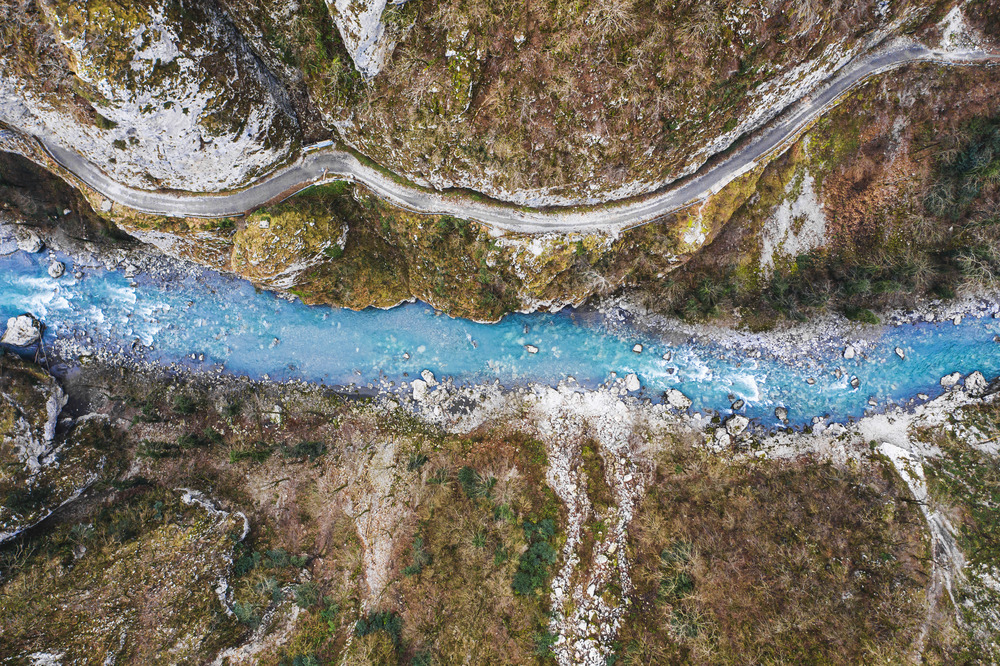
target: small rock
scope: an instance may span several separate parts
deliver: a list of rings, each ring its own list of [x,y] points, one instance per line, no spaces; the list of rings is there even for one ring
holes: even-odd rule
[[[65,216],[69,216],[72,212],[72,210],[70,209],[64,209],[63,211],[63,215]]]
[[[961,378],[961,374],[958,372],[954,372],[944,376],[940,380],[940,385],[946,388],[954,387],[958,383]]]
[[[433,387],[439,385],[433,373],[429,369],[424,369],[421,373],[421,377],[428,387]]]
[[[609,546],[607,551],[609,555],[614,555],[614,554],[617,550],[618,546],[617,542],[612,542]]]
[[[672,358],[672,352],[668,351],[662,355],[662,359],[666,361],[670,361]]]
[[[962,317],[961,315],[957,315],[953,317],[953,324],[956,326],[960,325],[962,321]]]
[[[671,407],[678,409],[688,409],[692,404],[692,400],[683,394],[683,393],[676,389],[667,389],[664,393],[664,397],[667,404]]]
[[[625,378],[625,383],[626,389],[630,392],[634,392],[640,390],[641,386],[638,376],[634,373],[629,373]]]
[[[811,377],[806,379],[806,383],[809,385],[815,385],[816,383],[816,379]]]
[[[745,405],[745,400],[739,399],[732,403],[731,408],[734,411],[738,411],[742,409]]]
[[[901,360],[905,360],[905,354],[904,350],[899,347],[895,347],[894,351],[895,353]]]
[[[856,351],[853,346],[849,345],[843,350],[843,358],[848,359],[853,359],[856,355]]]
[[[48,267],[48,273],[51,278],[57,279],[64,275],[65,271],[65,266],[62,262],[58,261],[52,261]]]
[[[42,333],[42,325],[32,314],[24,314],[8,319],[7,328],[3,335],[0,339],[0,343],[18,347],[27,347],[35,344],[40,341]]]
[[[924,317],[925,321],[928,322],[933,322],[935,319],[935,315],[932,313],[927,313]]]
[[[731,436],[735,436],[739,435],[745,431],[749,425],[749,420],[747,417],[740,415],[735,415],[727,419],[725,423],[726,432]]]
[[[108,199],[103,199],[100,204],[100,211],[107,213],[112,210],[112,202]]]
[[[588,587],[587,592],[588,596],[593,597],[596,591],[596,587],[593,583]]]
[[[635,344],[632,349],[633,352],[638,353],[642,353],[643,349],[643,345],[641,344]]]
[[[525,348],[528,353],[533,354],[537,354],[539,350],[537,347],[529,344],[530,345],[525,345]]]
[[[780,406],[775,409],[774,413],[776,418],[784,422],[788,420],[788,410],[785,406]]]
[[[857,389],[860,385],[860,381],[857,377],[853,377],[850,381],[850,383],[851,387]]]
[[[965,378],[965,388],[971,395],[978,396],[983,394],[987,389],[987,383],[984,377],[980,371],[975,371]]]
[[[405,360],[409,360],[411,357],[409,353],[405,352],[404,352],[402,356],[403,359]]]
[[[32,230],[22,227],[18,227],[15,231],[15,236],[19,250],[29,253],[37,253],[42,251],[44,244],[38,234]]]
[[[926,401],[930,399],[928,394],[921,393],[917,393],[917,398],[922,401]]]
[[[843,371],[841,368],[837,368],[834,372],[834,376],[838,379],[840,379],[843,375]]]
[[[715,438],[717,443],[719,447],[724,448],[730,446],[731,442],[731,436],[723,430],[716,430]]]

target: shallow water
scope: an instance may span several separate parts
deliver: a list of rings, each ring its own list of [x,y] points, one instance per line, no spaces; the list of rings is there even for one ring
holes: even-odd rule
[[[74,338],[84,349],[110,348],[161,363],[177,362],[207,369],[222,365],[227,373],[280,380],[299,379],[336,385],[377,383],[382,379],[408,382],[424,369],[465,382],[499,381],[506,386],[534,382],[554,385],[570,376],[586,387],[606,381],[611,373],[637,372],[648,395],[655,398],[666,388],[677,388],[694,400],[694,409],[728,412],[734,398],[746,400],[745,414],[766,424],[775,424],[774,406],[788,406],[792,423],[803,423],[818,415],[840,422],[864,414],[873,398],[880,407],[905,402],[920,392],[937,395],[942,374],[980,370],[989,378],[1000,374],[1000,345],[992,341],[1000,329],[1000,320],[968,317],[958,326],[949,321],[881,328],[861,358],[840,359],[840,347],[806,351],[796,359],[750,358],[751,347],[728,348],[712,343],[675,342],[636,333],[595,313],[571,312],[509,316],[497,324],[480,324],[441,315],[425,304],[404,305],[390,310],[353,311],[305,305],[259,291],[245,281],[201,269],[177,271],[168,277],[139,276],[131,280],[119,272],[83,267],[84,278],[75,280],[71,261],[66,257],[67,275],[55,280],[47,276],[47,256],[17,252],[0,258],[0,321],[22,312],[32,312],[47,324],[46,340]],[[906,360],[898,359],[893,350],[897,345],[906,351]],[[641,355],[631,351],[636,342],[645,345]],[[851,389],[850,377],[858,376],[860,388]],[[539,348],[538,354],[528,353],[525,344]]]

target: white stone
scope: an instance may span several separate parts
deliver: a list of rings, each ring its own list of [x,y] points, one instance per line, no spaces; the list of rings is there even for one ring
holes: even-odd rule
[[[424,369],[421,373],[421,377],[428,387],[433,387],[439,385],[433,373],[429,369]]]
[[[666,361],[670,361],[672,358],[672,352],[668,351],[669,352],[664,353],[662,357],[662,359]]]
[[[725,423],[726,432],[733,437],[741,434],[746,430],[749,425],[749,420],[747,417],[740,415],[735,415],[727,419]]]
[[[377,75],[384,66],[394,47],[391,37],[385,30],[381,18],[387,6],[387,0],[326,0],[346,48],[358,71],[369,79]]]
[[[900,359],[905,360],[905,354],[904,350],[899,347],[895,347],[894,351],[895,353]]]
[[[671,407],[678,409],[688,409],[692,404],[691,400],[679,390],[670,388],[664,392],[665,402]]]
[[[776,418],[782,421],[787,421],[788,417],[788,408],[780,406],[775,409],[774,413]]]
[[[65,266],[62,262],[58,261],[52,261],[48,267],[48,275],[54,279],[57,279],[62,276],[65,272]]]
[[[853,346],[849,345],[844,348],[843,354],[843,358],[848,359],[853,359],[856,355],[856,351]]]
[[[40,322],[32,315],[28,314],[24,314],[8,319],[7,328],[3,335],[0,339],[0,343],[20,347],[26,347],[34,344],[40,341],[42,329]]]
[[[18,227],[15,231],[15,236],[19,250],[29,253],[37,253],[42,251],[44,244],[40,237],[32,230],[22,227]]]
[[[638,376],[634,373],[630,373],[625,377],[625,381],[626,389],[630,392],[634,392],[640,390],[641,386]]]
[[[633,352],[638,353],[642,353],[643,349],[643,345],[641,344],[635,344],[632,349]]]
[[[417,379],[412,382],[413,399],[418,402],[423,402],[427,397],[427,383],[421,379]]]
[[[958,383],[961,378],[961,374],[959,372],[955,372],[948,375],[943,376],[940,380],[940,385],[946,388],[954,387]]]
[[[980,371],[975,371],[965,378],[965,387],[968,392],[973,395],[982,395],[987,389],[987,381]]]
[[[536,346],[528,344],[529,345],[525,345],[525,348],[528,353],[533,354],[537,354],[539,350]]]

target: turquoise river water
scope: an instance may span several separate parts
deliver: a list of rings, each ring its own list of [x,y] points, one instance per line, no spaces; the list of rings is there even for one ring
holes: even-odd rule
[[[886,326],[867,335],[871,342],[855,360],[840,358],[841,344],[804,350],[797,358],[766,353],[755,359],[752,345],[707,342],[643,333],[598,314],[578,311],[509,316],[496,324],[481,324],[442,315],[427,305],[416,303],[385,310],[352,311],[326,307],[313,307],[258,290],[243,280],[205,270],[177,270],[168,276],[127,278],[120,272],[94,268],[74,268],[67,257],[67,274],[57,280],[47,276],[47,257],[16,252],[0,257],[0,325],[10,316],[30,311],[47,324],[46,341],[74,339],[82,350],[106,348],[160,363],[179,363],[210,371],[222,367],[227,373],[277,380],[297,379],[340,385],[412,381],[424,368],[464,383],[500,380],[506,386],[535,382],[553,385],[571,375],[584,387],[606,382],[611,373],[637,373],[648,396],[655,399],[667,388],[679,389],[694,401],[693,409],[727,413],[734,399],[745,400],[744,414],[773,425],[775,406],[788,406],[793,423],[804,423],[817,414],[838,422],[863,415],[874,398],[879,408],[908,401],[921,392],[933,396],[940,393],[939,378],[946,373],[980,370],[990,379],[1000,373],[1000,345],[992,340],[1000,330],[1000,319],[967,317],[957,326],[950,321]],[[893,353],[896,346],[906,351],[905,361]],[[860,382],[856,389],[849,384],[854,375]],[[636,343],[644,345],[642,353],[632,351]],[[529,354],[527,344],[539,350]]]

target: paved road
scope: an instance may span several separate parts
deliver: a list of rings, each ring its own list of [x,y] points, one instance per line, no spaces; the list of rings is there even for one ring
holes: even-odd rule
[[[324,180],[343,179],[362,183],[379,196],[396,205],[419,213],[442,214],[477,220],[499,228],[521,232],[574,231],[603,228],[626,228],[650,221],[709,196],[756,165],[761,158],[783,146],[813,120],[837,102],[841,96],[871,76],[915,61],[933,61],[945,64],[973,64],[993,61],[996,57],[980,51],[940,52],[913,43],[896,44],[874,54],[853,61],[822,87],[762,130],[745,146],[675,186],[645,196],[586,208],[554,208],[533,210],[475,200],[459,194],[444,194],[404,184],[358,161],[353,155],[332,148],[311,152],[292,165],[240,191],[224,194],[194,194],[154,192],[132,188],[115,182],[79,154],[43,140],[43,145],[58,162],[108,199],[140,211],[178,217],[220,217],[238,215]]]

